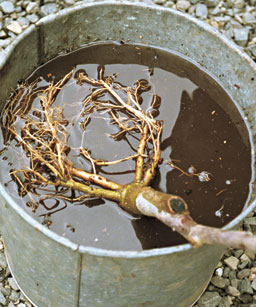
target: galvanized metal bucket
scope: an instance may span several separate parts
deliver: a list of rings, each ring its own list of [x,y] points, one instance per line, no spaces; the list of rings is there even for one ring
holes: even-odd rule
[[[0,226],[6,249],[6,253],[11,270],[18,284],[27,297],[38,306],[176,306],[189,306],[195,302],[207,285],[213,271],[223,252],[223,248],[212,246],[205,246],[195,250],[188,244],[167,248],[156,249],[138,252],[111,251],[77,245],[47,229],[22,210],[1,185]],[[128,2],[91,3],[62,11],[58,15],[48,16],[26,30],[6,51],[0,62],[0,101],[3,106],[10,88],[15,88],[18,80],[27,76],[39,65],[63,51],[76,49],[82,45],[98,40],[129,40],[133,42],[153,45],[174,50],[194,60],[218,79],[223,86],[241,107],[250,124],[252,136],[256,136],[255,114],[256,108],[256,65],[232,43],[227,40],[211,27],[182,13],[169,9]],[[248,207],[225,228],[236,228],[244,217],[252,211],[256,203],[251,197]],[[255,194],[255,184],[252,184],[252,194]],[[239,84],[239,89],[233,85]]]

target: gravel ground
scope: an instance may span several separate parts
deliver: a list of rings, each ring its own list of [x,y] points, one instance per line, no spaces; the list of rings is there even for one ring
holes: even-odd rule
[[[180,0],[176,1],[156,0],[143,0],[145,2],[176,9],[188,13],[218,29],[222,33],[238,45],[256,61],[256,0],[207,0],[203,1],[197,0]],[[254,255],[246,254],[241,250],[229,250],[225,254],[217,266],[211,281],[206,290],[194,307],[212,307],[245,306],[256,307],[256,259]],[[93,1],[87,0],[83,1],[67,0],[62,1],[40,0],[31,1],[25,0],[18,1],[14,0],[0,0],[0,57],[2,51],[23,31],[31,24],[36,23],[40,18],[52,13],[56,13],[61,9]],[[25,298],[18,288],[8,268],[4,254],[4,246],[0,238],[0,306],[19,307],[32,306]],[[244,221],[243,228],[256,233],[256,211]]]

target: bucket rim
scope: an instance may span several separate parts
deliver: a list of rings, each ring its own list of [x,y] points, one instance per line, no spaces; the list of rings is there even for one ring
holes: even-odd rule
[[[40,25],[49,23],[57,18],[71,14],[77,11],[96,6],[123,6],[143,8],[152,10],[156,13],[160,11],[168,12],[171,14],[176,15],[188,20],[218,39],[230,49],[236,53],[252,67],[256,75],[256,63],[232,41],[227,38],[216,29],[202,21],[186,13],[169,8],[158,6],[157,5],[140,2],[120,1],[116,0],[108,1],[106,0],[81,4],[75,7],[63,9],[56,14],[52,14],[41,19],[34,25],[30,26],[22,33],[2,52],[0,60],[0,70],[3,68],[7,60],[18,44]],[[176,253],[187,251],[193,248],[190,243],[182,244],[176,246],[150,249],[148,250],[134,251],[110,250],[82,245],[72,242],[71,240],[59,235],[37,221],[28,213],[17,204],[15,200],[11,197],[1,182],[0,185],[0,195],[8,204],[1,202],[1,205],[6,206],[10,205],[15,212],[31,226],[49,238],[69,249],[82,254],[88,254],[96,256],[103,256],[117,258],[143,258]],[[254,199],[248,207],[221,229],[231,229],[237,227],[242,221],[256,206],[256,199]],[[252,199],[252,194],[248,196]]]

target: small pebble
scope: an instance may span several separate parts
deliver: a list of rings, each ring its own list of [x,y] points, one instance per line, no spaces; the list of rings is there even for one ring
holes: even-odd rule
[[[238,265],[238,268],[241,270],[249,266],[250,262],[250,261],[247,260]]]
[[[3,253],[0,253],[0,267],[2,268],[6,268],[7,266],[7,264],[5,256]],[[1,45],[1,44],[0,42],[0,47]],[[0,41],[1,42],[1,39]]]
[[[254,15],[254,14],[247,12],[245,13],[244,13],[242,17],[244,25],[245,24],[254,24],[256,23],[256,19]]]
[[[6,303],[6,299],[2,293],[0,291],[0,304],[4,305],[5,307]]]
[[[238,288],[241,293],[244,293],[253,294],[254,292],[251,286],[251,284],[248,278],[244,278],[243,281],[242,279]]]
[[[230,268],[229,267],[225,267],[223,273],[223,277],[228,277],[229,276]]]
[[[244,269],[240,271],[237,273],[237,278],[242,279],[246,277],[250,277],[249,276],[251,272],[251,270],[249,269]]]
[[[3,13],[8,14],[13,13],[15,10],[14,4],[10,1],[2,1],[4,2],[0,2],[0,9],[2,9]]]
[[[0,290],[1,292],[5,297],[10,295],[11,291],[10,287],[2,287]]]
[[[224,259],[224,263],[229,266],[230,269],[232,270],[236,270],[238,265],[239,261],[236,257],[232,256],[231,256],[228,258]]]
[[[22,28],[18,22],[16,21],[14,21],[6,27],[7,29],[15,34],[19,34],[22,33]]]
[[[201,307],[209,307],[209,306],[213,307],[218,306],[221,300],[221,296],[217,293],[219,292],[210,292],[206,291],[201,297],[198,302],[198,306]]]
[[[34,2],[29,2],[26,8],[26,10],[27,14],[31,14],[39,12],[39,7],[38,3]]]
[[[19,17],[17,20],[17,21],[21,27],[22,29],[23,30],[27,28],[29,26],[30,22],[27,18],[23,17]]]
[[[226,297],[222,297],[222,298],[219,305],[217,306],[220,307],[230,307],[230,306],[232,303],[232,301],[229,296],[224,296]]]
[[[233,255],[237,258],[241,257],[244,253],[245,252],[241,249],[237,250],[235,250],[233,251]]]
[[[30,21],[28,22],[35,23],[39,20],[39,16],[35,14],[30,14],[32,15],[27,15],[26,18]]]
[[[13,277],[9,277],[11,278],[8,278],[9,285],[10,285],[12,289],[17,290],[15,291],[19,290],[18,286],[16,282]]]
[[[212,8],[216,7],[218,4],[220,0],[205,0],[204,3],[208,6],[206,7]]]
[[[242,302],[246,304],[251,303],[252,303],[253,299],[251,295],[249,294],[241,294],[239,298]]]
[[[201,19],[206,19],[208,14],[208,10],[206,5],[202,3],[198,3],[196,6],[196,17],[200,18]]]
[[[3,30],[1,30],[0,33],[0,39],[6,38],[7,37],[7,33]]]
[[[20,296],[20,292],[18,292],[14,290],[12,290],[10,295],[9,298],[10,300],[14,302],[18,301],[18,300]]]
[[[240,293],[237,288],[236,288],[232,286],[228,286],[228,287],[226,291],[226,292],[232,296],[237,297],[241,294]]]
[[[55,3],[49,3],[44,5],[40,8],[40,12],[41,16],[47,16],[51,14],[53,14],[57,12],[57,7]]]
[[[225,280],[223,277],[217,276],[213,276],[211,280],[211,283],[215,286],[219,288],[220,288],[224,289],[226,285]]]
[[[180,10],[184,11],[188,10],[190,6],[190,2],[186,0],[178,0],[176,6],[178,10]]]
[[[252,289],[256,291],[256,277],[255,277],[252,282],[251,285]]]
[[[241,46],[243,47],[246,46],[248,40],[249,32],[249,27],[244,27],[240,29],[234,29],[234,34],[236,43]]]
[[[230,285],[235,288],[238,288],[239,284],[239,280],[235,278],[234,278],[230,280]]]
[[[221,277],[223,274],[223,269],[221,268],[217,268],[215,272],[216,275]]]
[[[235,0],[234,3],[234,8],[242,9],[244,7],[245,3],[245,1],[243,0]]]
[[[246,261],[250,261],[250,258],[244,253],[240,258],[240,259],[242,262]]]

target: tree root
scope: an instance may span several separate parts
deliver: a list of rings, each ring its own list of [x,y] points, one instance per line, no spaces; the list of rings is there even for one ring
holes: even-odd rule
[[[84,170],[75,168],[69,159],[67,142],[68,133],[62,107],[53,107],[56,96],[61,89],[70,79],[73,73],[72,71],[58,82],[44,89],[35,90],[36,82],[30,85],[21,85],[17,92],[4,110],[1,120],[6,145],[12,138],[16,140],[18,146],[22,146],[24,152],[30,159],[30,165],[20,170],[13,170],[10,174],[14,180],[19,186],[21,194],[30,192],[34,189],[50,185],[79,191],[89,196],[109,199],[117,202],[124,210],[136,215],[144,215],[154,217],[182,235],[196,248],[204,244],[215,244],[245,249],[256,253],[256,237],[249,233],[237,231],[225,231],[220,229],[199,225],[190,217],[188,207],[184,200],[178,196],[161,193],[148,186],[153,179],[161,156],[160,146],[163,123],[155,119],[150,111],[145,113],[139,103],[140,90],[146,91],[149,86],[145,81],[137,81],[133,87],[125,87],[115,82],[111,76],[104,77],[104,72],[100,69],[97,80],[91,78],[81,71],[76,78],[78,84],[88,83],[94,86],[94,90],[82,101],[84,121],[83,129],[85,129],[90,119],[90,115],[94,110],[108,112],[113,124],[117,126],[119,131],[111,137],[116,138],[123,134],[140,133],[140,138],[137,150],[137,154],[128,156],[114,161],[105,161],[93,158],[86,148],[80,148],[80,155],[91,162],[93,172],[88,172]],[[104,166],[117,164],[135,158],[135,172],[133,182],[122,185],[97,174],[96,166]],[[38,118],[31,117],[28,111],[32,104],[32,98],[37,96],[40,98],[42,109],[37,109]],[[20,132],[16,131],[14,124],[18,116],[26,120]],[[190,176],[199,174],[190,174],[183,171],[172,163],[167,161],[170,166],[177,169],[183,174]],[[113,98],[104,102],[100,101],[100,97],[106,93]],[[155,109],[157,105],[157,100],[155,96],[151,103]],[[56,192],[53,197],[66,197]],[[126,95],[126,100],[120,97],[119,92]],[[206,172],[206,181],[210,179],[209,174]]]

